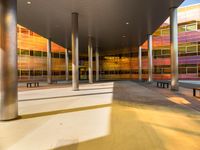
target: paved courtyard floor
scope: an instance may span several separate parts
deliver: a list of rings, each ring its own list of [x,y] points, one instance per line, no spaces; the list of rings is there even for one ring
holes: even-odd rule
[[[27,89],[23,86],[19,87],[19,119],[6,122],[0,122],[0,150],[45,150],[49,149],[56,150],[200,150],[200,100],[193,97],[191,89],[181,87],[179,92],[172,92],[168,89],[160,89],[155,87],[155,85],[151,85],[144,83],[138,83],[130,81],[117,81],[115,82],[109,82],[90,84],[85,83],[80,85],[80,90],[75,92],[71,90],[70,84],[60,84],[35,88]]]

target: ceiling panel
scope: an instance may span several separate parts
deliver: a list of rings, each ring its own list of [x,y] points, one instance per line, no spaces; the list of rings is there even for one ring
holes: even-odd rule
[[[145,41],[147,37],[146,35],[154,32],[165,20],[169,15],[169,8],[179,6],[184,0],[31,0],[31,5],[27,5],[27,0],[18,0],[18,23],[47,38],[51,37],[53,41],[65,47],[70,48],[71,46],[71,16],[72,12],[79,12],[79,30],[80,52],[87,52],[87,46],[88,36],[92,36],[95,40],[99,47],[103,50],[108,50],[118,48],[130,47],[131,46],[135,47],[141,44]],[[129,25],[125,24],[129,21]]]

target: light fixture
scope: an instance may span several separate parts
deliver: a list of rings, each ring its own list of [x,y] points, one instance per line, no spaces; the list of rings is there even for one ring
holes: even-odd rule
[[[121,36],[124,38],[127,36],[125,35]]]
[[[32,2],[31,1],[27,1],[27,4],[30,5],[31,5]]]
[[[131,23],[127,22],[126,21],[126,25],[129,25]]]

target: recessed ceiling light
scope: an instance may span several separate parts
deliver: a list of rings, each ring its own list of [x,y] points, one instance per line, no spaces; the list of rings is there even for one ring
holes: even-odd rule
[[[121,36],[124,38],[127,36],[125,35]]]
[[[131,23],[127,22],[126,21],[126,25],[129,25]]]
[[[27,1],[27,4],[30,5],[31,5],[31,1]]]

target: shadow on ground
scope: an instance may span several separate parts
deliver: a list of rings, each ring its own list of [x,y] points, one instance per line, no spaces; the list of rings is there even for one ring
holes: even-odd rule
[[[95,139],[70,145],[63,145],[53,149],[56,150],[88,150],[90,149],[101,150],[163,150],[167,149],[171,150],[175,149],[180,150],[186,150],[190,149],[194,150],[198,150],[200,145],[196,140],[200,140],[200,117],[199,112],[189,109],[183,105],[175,103],[169,100],[167,96],[151,87],[141,85],[128,81],[119,81],[114,83],[113,92],[113,100],[111,117],[110,124],[110,133],[106,136]],[[182,97],[183,95],[179,94],[175,96]],[[188,100],[189,100],[189,97],[184,97]]]

